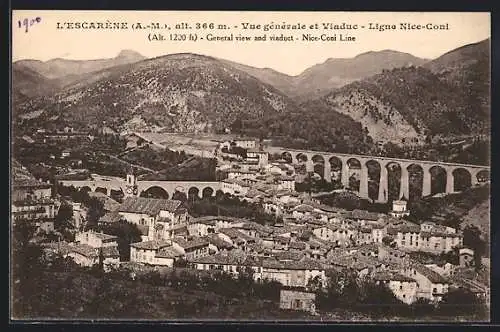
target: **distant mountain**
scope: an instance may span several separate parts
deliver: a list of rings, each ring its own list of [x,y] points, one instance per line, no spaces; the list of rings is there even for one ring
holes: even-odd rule
[[[299,75],[295,76],[289,76],[267,68],[263,69],[247,66],[228,61],[226,62],[237,68],[246,72],[264,82],[271,85],[291,97],[302,101],[319,97],[332,89],[341,87],[351,82],[371,76],[382,72],[382,70],[408,66],[412,65],[417,66],[424,64],[427,60],[416,57],[410,54],[389,50],[383,50],[383,51],[363,53],[353,58],[330,58],[323,63],[315,65],[307,69]]]
[[[140,130],[146,128],[163,128],[170,131],[185,131],[189,132],[222,130],[238,119],[253,119],[261,117],[265,114],[272,114],[297,109],[296,105],[286,96],[272,87],[245,73],[214,58],[192,54],[173,54],[126,65],[118,66],[88,74],[79,82],[67,87],[50,98],[36,98],[18,108],[19,113],[48,110],[44,117],[59,115],[59,120],[70,122],[84,126],[102,124],[104,120],[110,126],[116,129]]]
[[[119,65],[137,62],[145,59],[145,57],[135,51],[123,50],[116,57],[108,59],[84,60],[71,60],[58,58],[46,61],[45,62],[37,60],[22,60],[16,61],[13,65],[14,68],[28,68],[36,72],[49,79],[55,79],[70,75],[79,75],[92,72]]]
[[[307,69],[296,78],[295,85],[297,87],[296,96],[303,98],[308,98],[320,96],[332,89],[343,86],[351,82],[381,73],[385,69],[390,69],[409,66],[411,65],[418,66],[428,61],[425,59],[418,58],[410,54],[389,50],[383,50],[383,51],[363,53],[353,58],[336,59],[332,58],[325,61],[324,63],[313,66]]]
[[[109,59],[87,60],[79,60],[55,59],[43,62],[38,60],[21,60],[14,62],[12,68],[13,94],[13,103],[19,103],[25,101],[33,97],[53,94],[64,87],[79,81],[85,76],[100,70],[113,67],[137,62],[146,58],[135,51],[124,50],[119,53],[117,57]]]
[[[229,127],[237,132],[259,136],[273,136],[296,147],[305,146],[340,151],[367,151],[377,141],[397,143],[421,142],[434,135],[488,134],[489,130],[489,40],[459,48],[429,62],[409,54],[392,51],[369,52],[350,59],[332,59],[308,69],[298,76],[289,76],[270,69],[260,69],[220,59],[194,54],[173,54],[131,63],[127,63],[95,71],[49,79],[24,65],[18,74],[28,83],[18,84],[20,97],[27,100],[15,108],[17,114],[38,121],[43,118],[86,126],[99,125],[104,122],[116,130],[164,130],[182,132],[215,132]],[[29,98],[28,93],[46,79],[60,89],[52,94]],[[132,53],[121,57],[130,59],[136,56]],[[51,85],[47,83],[45,88],[50,90]]]
[[[273,69],[267,68],[258,68],[237,63],[229,60],[221,59],[221,61],[239,70],[243,71],[265,83],[271,85],[280,91],[291,97],[296,95],[295,81],[295,77],[284,74]]]

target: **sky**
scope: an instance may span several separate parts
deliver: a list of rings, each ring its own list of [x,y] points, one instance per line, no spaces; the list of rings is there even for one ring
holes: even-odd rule
[[[26,11],[14,10],[12,16],[12,60],[31,59],[44,61],[55,58],[86,60],[116,57],[121,50],[134,50],[147,57],[154,57],[168,54],[189,52],[221,58],[260,68],[268,67],[290,75],[297,75],[310,66],[323,62],[330,58],[350,58],[365,52],[389,49],[409,53],[418,57],[432,59],[458,47],[490,38],[490,13],[400,12],[266,12],[159,11]],[[129,27],[134,23],[160,22],[173,26],[177,23],[185,22],[193,26],[197,23],[225,24],[232,27],[229,31],[190,30],[186,32],[197,34],[197,41],[148,41],[149,30],[111,30],[57,29],[57,22],[108,22],[128,22]],[[308,27],[312,24],[330,22],[336,24],[344,23],[363,25],[365,29],[337,31],[337,38],[339,34],[354,36],[357,41],[347,42],[269,41],[269,35],[291,35],[292,31],[243,31],[241,23],[263,24],[273,23],[304,24]],[[381,32],[367,29],[369,23],[394,25],[398,26],[404,22],[415,24],[448,24],[449,30],[418,30],[406,31],[398,29]],[[268,41],[230,42],[206,41],[207,32],[224,36],[230,34],[256,36],[267,34]],[[334,30],[307,29],[302,31],[293,30],[293,35],[301,39],[304,32],[319,36],[324,33],[334,35]],[[183,33],[187,31],[171,31],[162,32],[165,37],[170,33]],[[21,23],[26,19],[33,23],[27,28]]]

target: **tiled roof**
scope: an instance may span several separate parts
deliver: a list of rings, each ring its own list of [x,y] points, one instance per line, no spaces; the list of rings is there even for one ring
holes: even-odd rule
[[[422,264],[414,261],[413,260],[410,264],[411,267],[431,281],[433,283],[450,283],[448,279],[442,276],[438,273],[429,268]]]
[[[369,268],[382,265],[382,263],[374,259],[370,259],[370,258],[359,255],[345,254],[347,255],[335,256],[330,259],[330,263],[333,265],[350,268],[360,271]]]
[[[380,216],[376,213],[369,212],[367,211],[361,210],[355,209],[357,210],[349,211],[342,211],[341,213],[344,218],[352,219],[369,220],[378,220]]]
[[[225,241],[215,234],[209,234],[206,236],[205,237],[209,243],[215,246],[219,249],[229,249],[233,248],[233,245],[230,243]]]
[[[232,239],[236,239],[238,238],[242,239],[246,241],[254,240],[253,238],[236,229],[230,228],[221,228],[220,230],[219,228],[219,233],[226,235]]]
[[[114,240],[118,239],[118,237],[114,235],[111,235],[103,233],[93,233],[94,235],[95,236],[103,241],[107,241]]]
[[[262,267],[267,268],[277,269],[296,270],[325,270],[325,266],[321,263],[311,259],[305,258],[300,261],[278,261],[275,259],[266,259],[262,261]]]
[[[258,232],[260,234],[271,234],[272,232],[272,230],[268,227],[252,221],[248,221],[250,222],[245,222],[245,223],[238,227],[233,227],[235,228],[239,228],[247,230],[254,230]]]
[[[102,250],[104,258],[111,257],[115,258],[120,256],[119,253],[118,249],[116,246],[113,246],[109,247],[103,247]]]
[[[160,249],[156,254],[155,256],[159,258],[176,258],[181,256],[183,255],[176,250],[176,249],[171,246],[167,247],[165,247]]]
[[[413,279],[405,276],[399,273],[394,272],[390,271],[379,271],[373,273],[372,277],[374,280],[385,281],[390,281],[411,282],[415,282],[417,281]]]
[[[129,245],[138,249],[153,250],[158,250],[162,248],[171,246],[171,243],[168,241],[158,241],[153,240],[149,241],[146,241],[134,243],[133,243]]]
[[[298,261],[304,258],[305,256],[303,252],[297,252],[283,251],[273,252],[272,255],[273,257],[280,261],[290,260],[294,261]]]
[[[100,221],[106,223],[112,223],[117,222],[121,220],[121,216],[118,211],[107,212],[103,217],[101,217]]]
[[[124,200],[117,211],[124,212],[137,213],[141,213],[151,215],[156,215],[162,210],[171,212],[175,212],[180,206],[182,202],[177,200],[156,199],[152,198],[136,197],[129,197]]]
[[[177,237],[179,238],[174,238],[172,241],[176,243],[181,247],[186,250],[200,248],[209,245],[209,241],[203,238],[197,238],[199,237],[193,238],[194,239],[188,241],[183,239],[184,238]]]
[[[246,219],[233,217],[225,216],[202,216],[193,219],[192,218],[193,222],[208,222],[215,221],[213,222],[222,221],[233,223],[245,222],[248,220]]]
[[[233,250],[228,252],[220,252],[214,255],[207,256],[196,258],[188,260],[193,263],[211,264],[230,265],[250,265],[257,264],[251,256],[241,251],[237,250]]]
[[[289,248],[293,249],[304,250],[306,249],[306,244],[305,242],[297,241],[291,241],[289,244]]]

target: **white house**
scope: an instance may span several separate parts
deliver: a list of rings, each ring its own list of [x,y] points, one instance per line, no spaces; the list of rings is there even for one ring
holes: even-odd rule
[[[411,304],[417,300],[417,281],[411,278],[405,276],[401,274],[387,271],[379,271],[381,272],[376,272],[371,276],[377,284],[385,285],[392,291],[396,298],[407,304]]]
[[[422,264],[414,262],[410,262],[402,271],[404,275],[417,281],[417,290],[416,294],[417,298],[424,298],[433,301],[439,302],[448,291],[451,283],[448,279]]]
[[[151,265],[165,266],[172,267],[175,259],[181,257],[183,253],[181,253],[175,249],[170,241],[159,241],[151,240],[153,241],[148,241],[136,243],[132,243],[130,246],[130,261],[140,263]]]

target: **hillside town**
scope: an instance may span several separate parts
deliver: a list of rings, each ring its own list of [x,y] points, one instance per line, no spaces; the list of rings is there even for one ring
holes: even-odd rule
[[[221,142],[215,153],[218,159],[217,169],[226,174],[216,195],[224,195],[261,207],[267,216],[266,220],[251,220],[241,217],[218,215],[191,216],[184,199],[169,199],[138,196],[137,178],[132,169],[127,176],[127,185],[134,189],[125,191],[123,200],[119,202],[100,192],[86,192],[90,198],[102,202],[102,214],[92,226],[89,222],[89,207],[53,190],[58,186],[36,180],[21,164],[14,160],[13,169],[12,219],[14,225],[29,222],[36,226],[38,240],[46,253],[72,259],[76,264],[86,267],[100,266],[107,272],[126,268],[133,272],[149,269],[181,268],[201,272],[219,271],[237,278],[244,271],[250,271],[253,282],[275,281],[281,285],[280,308],[316,313],[316,294],[318,290],[343,286],[329,283],[331,274],[350,271],[360,280],[370,280],[380,287],[386,287],[401,302],[408,305],[424,300],[437,305],[452,289],[466,289],[488,304],[490,295],[487,280],[481,280],[474,268],[477,263],[473,249],[465,245],[463,230],[427,221],[418,224],[407,220],[411,214],[405,196],[391,202],[392,209],[386,213],[374,212],[358,209],[349,210],[324,204],[310,194],[295,191],[296,181],[304,180],[296,166],[282,159],[272,161],[255,139],[237,139],[231,142]],[[134,225],[140,232],[140,241],[126,243],[128,255],[122,255],[119,236],[104,232],[112,225],[121,223]],[[54,227],[62,205],[71,206],[72,213],[67,220],[72,240],[65,239]],[[453,263],[444,259],[424,263],[418,259],[418,254],[440,257],[454,255]],[[242,150],[246,151],[244,159],[238,151]]]

